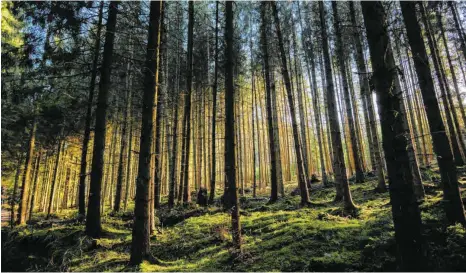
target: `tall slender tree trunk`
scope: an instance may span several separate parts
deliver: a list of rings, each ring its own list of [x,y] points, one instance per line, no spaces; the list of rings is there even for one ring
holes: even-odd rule
[[[215,41],[214,70],[214,82],[212,88],[213,97],[212,106],[212,128],[211,137],[212,141],[211,146],[211,160],[212,170],[210,180],[210,188],[209,203],[212,204],[214,200],[215,194],[216,180],[215,182],[216,177],[216,173],[215,169],[216,163],[216,135],[217,99],[218,77],[218,53],[219,49],[218,44],[218,34],[219,12],[219,3],[220,2],[216,1],[215,34]]]
[[[266,105],[268,127],[269,147],[271,159],[271,194],[270,201],[273,202],[278,199],[278,188],[279,180],[281,180],[281,162],[279,158],[279,137],[277,124],[273,124],[278,121],[278,118],[274,120],[272,109],[273,105],[273,97],[276,98],[275,85],[270,76],[271,71],[270,70],[268,49],[267,40],[267,27],[269,23],[268,21],[266,12],[267,2],[261,2],[261,18],[262,22],[261,27],[261,46],[262,50],[264,67],[266,90],[266,94],[267,106]],[[277,109],[275,104],[275,111]]]
[[[309,50],[305,50],[305,54],[307,61],[307,70],[309,81],[311,85],[312,99],[314,114],[315,123],[317,132],[316,133],[317,136],[319,153],[322,181],[324,185],[328,185],[328,180],[326,170],[324,152],[325,146],[324,148],[323,134],[321,120],[321,112],[319,106],[319,100],[320,102],[318,91],[316,76],[315,60],[314,47],[312,37],[312,30],[310,25],[309,25],[306,33],[309,40],[307,45]],[[299,11],[301,29],[303,27],[301,17],[301,13]],[[304,41],[304,35],[303,38],[303,44],[305,44]],[[298,9],[300,9],[299,6],[299,1],[298,4]]]
[[[184,119],[185,117],[185,127],[184,131],[185,135],[185,146],[183,150],[183,155],[185,159],[183,169],[184,173],[183,190],[183,203],[187,203],[191,201],[189,178],[190,145],[191,127],[191,113],[192,79],[193,52],[193,40],[194,18],[194,3],[189,1],[188,20],[188,41],[187,48],[188,46],[187,55],[187,84]]]
[[[158,56],[160,37],[160,26],[162,1],[152,1],[150,5],[149,26],[144,77],[144,83],[143,104],[139,154],[138,173],[136,181],[136,197],[134,215],[134,220],[132,236],[130,264],[134,265],[138,265],[145,259],[153,258],[150,255],[150,208],[151,204],[150,199],[150,180],[151,172],[150,168],[153,137],[154,105],[157,99],[156,91],[158,67]]]
[[[371,96],[371,92],[364,57],[363,49],[359,31],[358,32],[354,6],[354,2],[349,1],[350,17],[354,28],[353,35],[353,40],[355,47],[354,52],[359,74],[359,81],[361,97],[365,106],[364,108],[367,115],[366,122],[370,125],[366,127],[369,139],[369,145],[370,153],[374,159],[375,165],[373,165],[377,174],[378,183],[377,184],[377,191],[386,192],[386,184],[383,169],[383,164],[380,152],[376,123],[375,114],[373,108],[373,104]]]
[[[389,180],[390,197],[395,231],[395,236],[398,248],[400,269],[404,271],[416,271],[422,269],[423,251],[422,253],[421,220],[420,212],[412,186],[412,174],[409,161],[410,161],[406,147],[408,143],[404,134],[405,130],[402,119],[406,117],[395,113],[401,113],[402,94],[394,88],[397,72],[389,39],[384,10],[381,1],[373,2],[361,2],[364,21],[366,29],[373,69],[373,77],[378,97],[378,107],[382,122],[381,123],[383,139],[383,144],[387,165]]]
[[[453,65],[452,60],[450,54],[449,46],[447,42],[447,37],[446,39],[445,31],[443,26],[442,15],[440,11],[437,11],[437,20],[440,31],[441,37],[444,45],[450,72],[452,79],[455,91],[455,93],[463,122],[463,123],[466,127],[466,116],[465,111],[461,97],[460,93],[457,79],[456,75],[455,68]],[[456,110],[454,106],[454,104],[450,105],[452,106],[454,115],[456,115]],[[458,126],[457,129],[459,134],[461,135],[461,127]],[[463,151],[463,153],[465,152],[464,147],[462,147]]]
[[[416,71],[423,98],[425,108],[428,109],[427,114],[434,147],[441,174],[444,197],[444,208],[448,219],[450,223],[460,223],[466,226],[466,221],[464,209],[458,184],[457,172],[448,138],[446,134],[434,88],[434,84],[424,43],[421,34],[421,29],[417,20],[415,2],[400,2],[402,13],[407,31],[409,42],[414,58],[413,58]]]
[[[28,148],[25,161],[23,178],[22,182],[22,186],[21,197],[19,206],[18,211],[19,218],[18,219],[18,225],[22,225],[26,223],[27,214],[28,212],[27,208],[28,204],[28,197],[30,189],[29,189],[31,181],[31,173],[33,165],[33,157],[35,146],[35,142],[37,126],[37,119],[38,118],[34,117],[31,130],[28,144]]]
[[[309,162],[311,159],[311,155],[308,151],[308,147],[309,147],[306,129],[307,125],[307,118],[305,110],[304,111],[305,106],[304,104],[306,95],[304,91],[301,87],[300,80],[302,79],[301,66],[300,60],[298,57],[298,50],[295,23],[293,19],[292,38],[294,66],[295,71],[296,75],[296,90],[298,101],[298,108],[300,124],[300,133],[302,148],[303,162],[306,175],[306,180],[310,179],[309,178],[310,166]]]
[[[98,63],[100,51],[100,45],[101,41],[100,39],[102,26],[102,22],[104,1],[100,1],[99,12],[97,27],[96,38],[94,46],[94,56],[92,66],[92,71],[88,97],[86,114],[85,127],[81,155],[80,175],[79,188],[79,207],[78,211],[80,220],[84,220],[85,216],[85,202],[86,194],[85,186],[87,174],[87,156],[90,137],[92,117],[92,110],[94,94],[95,87],[98,70]]]
[[[55,194],[58,177],[58,170],[61,157],[62,149],[62,148],[64,141],[60,138],[58,142],[57,152],[52,178],[51,188],[50,190],[48,206],[47,214],[47,218],[49,218],[52,212],[53,208],[53,202]],[[62,136],[63,128],[62,131],[60,135],[61,138]]]
[[[162,2],[161,12],[160,27],[160,36],[161,36],[159,60],[158,70],[160,74],[159,80],[156,86],[157,99],[156,108],[157,106],[155,121],[155,158],[154,163],[155,167],[154,172],[154,208],[158,208],[160,205],[160,198],[162,179],[162,152],[163,148],[162,135],[162,120],[165,116],[166,110],[165,111],[166,95],[166,89],[165,84],[168,84],[163,81],[165,72],[163,68],[166,61],[164,52],[167,46],[166,42],[164,26],[164,3]]]
[[[127,135],[128,118],[131,107],[131,103],[132,93],[131,86],[129,82],[130,80],[130,64],[128,61],[126,72],[126,90],[125,105],[125,109],[123,113],[123,122],[121,136],[121,141],[119,159],[117,180],[115,197],[113,210],[117,213],[120,209],[121,199],[123,187],[123,177],[125,176],[124,171],[124,157],[127,146],[127,138],[126,133]]]
[[[277,8],[275,2],[269,2],[272,8],[276,32],[278,37],[278,41],[280,54],[282,73],[284,80],[287,93],[288,103],[292,122],[292,126],[295,150],[297,160],[298,178],[299,185],[300,189],[301,200],[301,204],[305,205],[310,203],[308,188],[307,184],[306,175],[304,167],[303,157],[299,135],[298,125],[295,110],[295,106],[292,92],[291,87],[291,83],[286,61],[286,57],[285,52],[281,31]]]
[[[337,2],[332,1],[332,7],[334,18],[334,26],[336,38],[336,42],[338,59],[340,71],[342,78],[342,84],[343,94],[346,106],[346,115],[348,120],[349,128],[350,132],[349,132],[353,154],[353,161],[355,165],[356,177],[356,182],[364,182],[364,174],[363,169],[361,165],[361,161],[356,129],[353,117],[357,118],[352,108],[350,95],[347,76],[346,72],[342,38],[342,34],[340,29],[340,25],[338,13]]]
[[[235,92],[233,74],[235,63],[233,52],[234,31],[233,20],[233,1],[227,1],[225,11],[225,35],[226,43],[225,54],[226,58],[225,69],[225,148],[225,171],[227,182],[227,186],[226,193],[224,197],[226,207],[231,213],[232,231],[233,243],[236,249],[241,253],[241,228],[239,210],[238,192],[237,192],[235,168],[235,144],[234,139],[235,131],[234,108],[234,94]]]
[[[18,188],[18,184],[20,176],[22,163],[22,158],[23,158],[22,154],[21,154],[18,159],[17,164],[15,175],[15,179],[12,196],[10,198],[10,209],[11,207],[10,214],[10,226],[12,227],[15,223],[15,211],[16,197]]]
[[[33,187],[31,193],[30,204],[28,216],[29,221],[32,217],[33,212],[35,204],[36,195],[37,195],[36,191],[37,191],[38,180],[40,168],[40,163],[41,159],[42,151],[40,148],[38,154],[36,158],[35,168],[35,172],[33,182]]]
[[[101,233],[101,212],[100,207],[103,170],[106,129],[107,119],[106,121],[108,95],[110,87],[110,81],[113,51],[117,17],[119,2],[111,1],[109,5],[103,56],[99,86],[98,100],[97,103],[93,153],[88,206],[88,210],[86,220],[86,235],[93,237],[99,237]]]
[[[461,28],[456,8],[456,2],[454,1],[446,1],[448,5],[449,6],[454,20],[455,26],[458,36],[460,43],[461,48],[465,61],[466,59],[466,37]]]
[[[130,114],[128,123],[129,129],[128,144],[126,168],[126,181],[125,185],[126,185],[125,193],[124,206],[124,210],[126,210],[130,196],[130,193],[133,187],[132,180],[133,180],[132,173],[132,150],[134,125],[133,124],[133,116],[132,118],[131,113],[130,111],[129,116]],[[131,106],[130,109],[132,109]]]
[[[453,123],[452,111],[451,110],[448,99],[449,89],[447,82],[446,82],[442,63],[440,59],[439,52],[433,37],[433,33],[431,31],[432,28],[430,22],[427,17],[426,11],[422,3],[419,6],[421,12],[421,16],[425,29],[429,47],[432,57],[437,78],[441,93],[442,102],[445,108],[445,115],[449,131],[451,145],[456,165],[464,165],[463,155],[460,146],[461,139]]]
[[[325,10],[323,2],[319,2],[319,6],[321,26],[322,46],[324,58],[327,89],[327,103],[328,115],[331,131],[331,136],[333,152],[333,167],[335,175],[336,193],[335,201],[343,200],[345,209],[352,212],[356,207],[353,202],[347,177],[341,138],[341,134],[337,118],[336,95],[334,88],[329,51],[327,29],[326,27]]]

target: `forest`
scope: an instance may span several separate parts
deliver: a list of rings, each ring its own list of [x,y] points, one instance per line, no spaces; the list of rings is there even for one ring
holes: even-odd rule
[[[466,1],[119,1],[1,1],[1,271],[218,271],[466,271]]]

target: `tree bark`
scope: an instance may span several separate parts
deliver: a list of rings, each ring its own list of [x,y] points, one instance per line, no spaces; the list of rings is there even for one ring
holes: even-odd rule
[[[382,120],[381,124],[383,139],[383,146],[388,169],[390,197],[395,231],[395,236],[399,253],[398,261],[402,271],[417,271],[421,269],[423,264],[423,258],[421,230],[421,220],[420,211],[413,190],[412,183],[413,179],[409,162],[409,157],[406,148],[408,144],[404,134],[405,130],[402,120],[405,116],[395,113],[401,113],[402,95],[394,88],[397,72],[389,39],[384,10],[381,1],[373,2],[361,2],[363,15],[368,39],[373,71],[373,77],[378,97],[379,112]]]
[[[227,187],[225,196],[224,196],[226,207],[231,213],[233,243],[235,248],[241,253],[241,230],[238,195],[236,184],[235,163],[235,144],[234,139],[235,131],[234,108],[234,95],[235,91],[234,86],[234,66],[235,64],[233,52],[234,31],[233,20],[233,1],[227,1],[225,11],[225,35],[226,43],[225,54],[226,58],[225,69],[225,148],[225,171],[227,182]]]
[[[151,258],[150,253],[150,217],[149,206],[151,205],[150,198],[150,171],[151,155],[153,135],[154,108],[157,97],[156,90],[158,66],[158,50],[160,38],[160,18],[162,3],[161,1],[152,1],[150,5],[149,25],[148,38],[144,76],[144,83],[143,104],[139,154],[138,173],[136,181],[136,195],[132,236],[130,264],[134,265],[138,265],[145,259]]]
[[[101,74],[96,112],[96,116],[94,142],[89,196],[87,217],[86,218],[86,234],[91,237],[99,237],[101,233],[101,214],[100,205],[103,170],[106,129],[107,119],[106,121],[108,95],[110,87],[110,81],[113,51],[117,17],[118,7],[119,2],[111,1],[109,5],[109,12],[107,22],[102,65],[101,68]]]
[[[84,135],[83,139],[81,157],[80,173],[79,190],[79,209],[78,211],[79,215],[78,219],[84,220],[85,216],[85,202],[86,194],[85,186],[87,174],[87,156],[90,137],[92,116],[92,110],[94,94],[96,79],[98,71],[98,64],[100,49],[100,39],[102,26],[102,22],[104,1],[100,1],[99,14],[97,26],[96,39],[94,46],[94,56],[92,66],[92,71],[88,97],[86,114]]]
[[[191,113],[192,79],[193,52],[193,40],[194,18],[194,3],[189,1],[188,16],[189,17],[188,24],[188,41],[187,48],[188,46],[187,55],[187,85],[184,117],[185,121],[185,130],[184,128],[185,136],[185,142],[183,151],[183,155],[185,159],[184,170],[183,193],[183,203],[189,203],[191,200],[190,188],[189,179],[189,164],[190,158],[189,154],[190,150],[191,123]]]
[[[53,208],[53,202],[55,194],[58,176],[58,170],[61,157],[62,148],[64,141],[61,139],[59,139],[58,143],[56,159],[53,172],[52,179],[51,187],[50,191],[48,208],[47,213],[47,218],[49,218],[52,212]],[[62,131],[59,137],[61,138],[62,136],[63,128]]]
[[[459,189],[456,167],[454,163],[453,154],[445,130],[434,88],[434,84],[424,43],[421,34],[421,29],[417,20],[415,8],[415,2],[400,2],[402,13],[407,31],[408,40],[413,54],[413,58],[416,71],[423,98],[425,108],[428,109],[427,114],[433,143],[442,180],[442,185],[444,196],[444,209],[450,223],[460,223],[466,226],[466,219]]]
[[[34,117],[31,130],[28,144],[28,148],[25,160],[24,174],[23,175],[21,197],[18,212],[19,217],[18,222],[19,225],[22,225],[26,223],[27,214],[28,210],[27,211],[28,201],[28,196],[30,193],[31,173],[33,165],[33,157],[35,146],[35,142],[37,126],[37,119],[38,118]]]
[[[269,148],[271,159],[271,192],[270,201],[275,202],[278,198],[278,186],[282,178],[281,171],[281,163],[279,153],[280,146],[279,141],[278,129],[277,125],[278,119],[274,119],[274,114],[271,107],[275,106],[275,113],[277,109],[276,105],[272,105],[274,96],[276,99],[275,85],[270,76],[271,71],[270,70],[269,58],[267,40],[267,27],[269,23],[268,21],[266,12],[267,2],[261,2],[261,46],[262,50],[264,67],[266,90],[266,98],[267,102],[266,106],[267,116],[269,144]]]
[[[459,37],[462,52],[465,60],[466,60],[466,38],[462,30],[461,31],[461,26],[459,20],[456,8],[456,3],[453,1],[446,1],[448,5],[450,8],[454,21],[456,30],[458,34],[458,39]]]
[[[306,175],[304,167],[303,157],[299,135],[298,125],[296,116],[295,107],[293,96],[291,88],[291,83],[286,61],[286,57],[285,52],[281,31],[277,8],[275,2],[270,2],[272,9],[273,14],[276,33],[278,37],[278,41],[280,54],[282,73],[284,80],[286,89],[289,108],[292,122],[292,126],[295,150],[297,160],[298,174],[298,181],[300,189],[301,200],[301,204],[305,205],[310,203],[308,188],[306,179]]]
[[[458,82],[456,76],[455,68],[453,65],[447,40],[445,33],[444,27],[443,26],[442,15],[439,10],[438,12],[437,10],[437,20],[440,30],[441,37],[444,45],[450,72],[452,79],[455,91],[455,93],[463,122],[463,123],[466,127],[466,116],[465,111],[461,97],[459,89]],[[453,109],[453,113],[456,117],[456,110],[454,105],[453,102],[451,106]],[[458,133],[461,135],[461,127],[457,126]],[[464,154],[465,150],[464,147],[462,147]]]
[[[37,156],[36,159],[35,167],[35,171],[33,183],[33,187],[31,193],[31,197],[29,210],[28,219],[31,220],[32,218],[35,202],[36,197],[37,193],[36,194],[37,189],[39,173],[40,169],[40,164],[42,151],[40,148]]]
[[[445,110],[445,115],[449,131],[451,145],[456,165],[464,165],[463,155],[460,146],[461,139],[455,128],[453,121],[452,112],[450,108],[448,97],[450,93],[448,85],[446,82],[442,63],[440,59],[438,48],[434,39],[431,32],[432,28],[430,22],[427,17],[426,11],[422,3],[419,5],[421,13],[421,16],[425,29],[429,47],[432,57],[437,78],[441,93],[442,102],[444,106]]]
[[[12,195],[10,199],[10,206],[11,210],[10,217],[10,225],[12,228],[15,223],[15,212],[16,196],[18,188],[18,184],[20,176],[21,171],[22,161],[23,156],[21,154],[18,159],[16,171],[15,176],[13,191]]]
[[[356,207],[353,202],[347,177],[342,145],[340,128],[338,122],[336,104],[336,92],[334,89],[329,50],[328,39],[326,24],[324,3],[320,2],[319,4],[321,27],[322,45],[325,67],[325,72],[327,87],[327,103],[328,115],[331,131],[331,136],[333,152],[333,162],[336,186],[336,193],[335,202],[343,199],[345,210],[354,211]]]
[[[353,161],[355,165],[356,177],[356,182],[364,182],[364,174],[363,169],[361,165],[361,161],[359,147],[357,139],[355,123],[354,124],[353,116],[357,117],[356,116],[352,108],[350,95],[347,76],[346,73],[344,55],[342,37],[338,13],[337,2],[332,1],[332,7],[334,18],[334,27],[335,31],[337,52],[338,58],[338,62],[342,79],[342,84],[343,94],[346,106],[346,116],[348,120],[349,130],[350,130],[349,134],[351,142],[352,149]]]

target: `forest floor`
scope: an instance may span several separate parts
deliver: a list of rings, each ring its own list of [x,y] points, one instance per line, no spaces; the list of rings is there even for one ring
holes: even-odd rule
[[[273,204],[268,204],[265,195],[258,199],[247,196],[241,198],[241,223],[243,235],[243,254],[239,256],[231,254],[230,216],[218,206],[204,208],[193,204],[187,207],[178,206],[170,211],[164,207],[158,210],[158,227],[151,239],[153,254],[160,260],[158,264],[143,263],[137,268],[127,266],[131,242],[132,208],[128,208],[128,212],[115,215],[105,214],[102,221],[104,236],[95,240],[84,236],[84,226],[76,221],[76,210],[63,211],[46,221],[43,214],[37,214],[28,226],[11,229],[2,226],[2,271],[218,271],[396,271],[396,248],[388,193],[379,194],[374,192],[376,181],[370,180],[364,183],[351,185],[354,200],[359,209],[357,215],[349,216],[342,214],[341,203],[333,203],[334,188],[319,188],[311,191],[311,200],[323,206],[304,208],[299,207],[300,197],[288,195],[294,189],[291,185],[287,188],[288,196]],[[438,180],[438,173],[431,171],[424,173],[427,198],[420,206],[423,218],[427,270],[438,271],[466,271],[466,231],[461,225],[447,227],[442,209],[442,193],[438,183],[427,181]],[[466,192],[466,177],[461,177],[461,190]]]

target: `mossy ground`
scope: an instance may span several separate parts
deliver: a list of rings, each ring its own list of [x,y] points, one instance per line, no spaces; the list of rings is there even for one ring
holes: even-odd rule
[[[311,200],[323,206],[299,208],[299,196],[288,196],[268,205],[266,198],[241,198],[241,222],[243,237],[243,254],[237,255],[232,254],[229,215],[216,206],[204,208],[193,205],[187,207],[179,206],[171,210],[163,208],[158,211],[159,220],[157,229],[151,240],[153,254],[160,260],[158,264],[143,263],[137,268],[127,266],[131,241],[131,228],[132,216],[130,211],[116,215],[107,214],[103,219],[104,236],[96,241],[84,236],[84,226],[75,221],[75,210],[62,211],[55,219],[46,221],[39,213],[29,226],[16,228],[12,230],[2,228],[2,270],[64,271],[268,271],[396,271],[396,248],[388,193],[374,193],[376,181],[369,181],[365,183],[351,185],[354,200],[358,207],[357,215],[346,216],[342,213],[341,204],[332,202],[335,188],[323,188],[311,192]],[[441,205],[442,193],[437,183],[426,182],[427,198],[421,205],[425,237],[427,270],[440,271],[466,271],[466,230],[459,226],[447,227]],[[466,181],[462,181],[462,190],[466,190]]]

